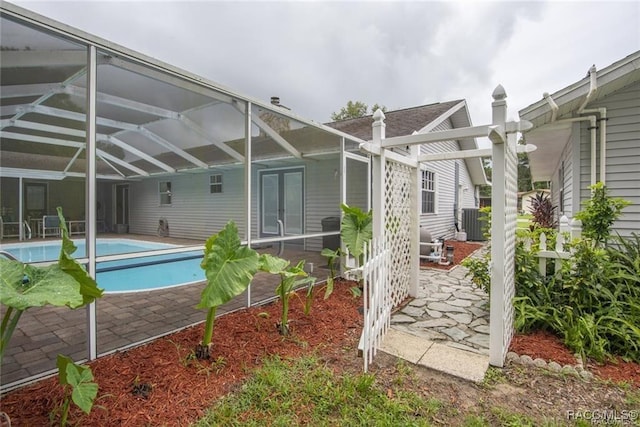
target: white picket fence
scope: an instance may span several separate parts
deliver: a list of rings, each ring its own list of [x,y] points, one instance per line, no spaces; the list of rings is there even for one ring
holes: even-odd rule
[[[364,364],[364,371],[368,372],[368,366],[373,360],[390,325],[393,300],[389,283],[390,273],[389,269],[391,254],[388,244],[384,239],[377,240],[375,239],[367,244],[362,268],[364,316],[364,323],[359,348],[362,353]]]
[[[539,249],[536,255],[539,259],[539,273],[544,277],[546,275],[548,260],[552,260],[555,264],[555,272],[560,271],[562,264],[562,259],[569,259],[572,255],[566,245],[572,240],[580,237],[581,233],[582,225],[581,221],[576,219],[570,220],[564,215],[560,218],[559,231],[556,237],[555,247],[551,250],[549,250],[547,242],[548,239],[545,233],[541,233],[539,239]],[[525,249],[530,251],[534,242],[529,239],[525,241]]]

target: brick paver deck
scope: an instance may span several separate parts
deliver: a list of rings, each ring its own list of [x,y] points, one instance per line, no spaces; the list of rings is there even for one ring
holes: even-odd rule
[[[96,302],[98,354],[103,354],[204,321],[207,311],[195,309],[205,282],[195,284],[143,292],[106,294]],[[77,360],[85,359],[87,355],[87,322],[86,309],[70,310],[65,307],[42,307],[28,309],[22,316],[5,353],[0,376],[3,388],[11,388],[12,384],[33,376],[41,375],[55,369],[55,362],[58,352]],[[251,304],[256,305],[274,297],[278,281],[276,277],[260,272],[251,284]],[[320,281],[325,280],[328,270],[318,267],[326,264],[326,260],[316,252],[285,250],[282,256],[296,264],[301,258],[314,263],[315,270],[312,274]],[[248,297],[246,292],[218,309],[221,315],[247,306]],[[170,239],[177,243],[187,243],[178,239]],[[274,252],[273,248],[264,250]],[[163,238],[164,243],[169,239]]]

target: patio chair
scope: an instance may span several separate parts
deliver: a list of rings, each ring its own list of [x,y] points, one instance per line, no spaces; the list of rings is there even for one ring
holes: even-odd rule
[[[420,253],[419,257],[426,260],[435,262],[439,262],[442,256],[443,246],[443,241],[439,239],[433,240],[430,232],[423,228],[420,228]]]
[[[61,232],[60,226],[59,217],[55,215],[44,215],[42,222],[42,237],[43,239],[47,237],[47,235],[58,237],[60,236]]]
[[[20,222],[16,222],[12,221],[9,217],[5,216],[0,216],[0,239],[11,237],[19,237],[20,233]]]

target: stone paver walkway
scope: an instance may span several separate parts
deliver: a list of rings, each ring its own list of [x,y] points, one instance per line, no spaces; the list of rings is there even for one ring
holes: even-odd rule
[[[404,307],[391,316],[391,329],[386,336],[381,349],[386,352],[405,359],[411,362],[476,382],[481,381],[488,366],[489,344],[489,297],[484,291],[475,287],[469,279],[464,277],[467,271],[463,266],[456,266],[452,270],[422,269],[420,273],[420,285],[417,297]],[[481,251],[476,252],[475,256],[480,255]]]
[[[457,266],[449,271],[430,269],[422,269],[420,273],[420,286],[417,297],[402,309],[394,314],[391,321],[392,328],[448,345],[452,347],[483,354],[489,354],[489,299],[486,293],[473,285],[469,279],[464,277],[467,270],[461,266]]]

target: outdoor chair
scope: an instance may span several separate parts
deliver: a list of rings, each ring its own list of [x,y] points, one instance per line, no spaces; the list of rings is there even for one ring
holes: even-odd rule
[[[0,239],[11,237],[19,237],[20,233],[20,222],[14,222],[9,219],[11,218],[0,216]]]
[[[44,215],[42,222],[42,238],[44,239],[48,235],[52,236],[59,237],[61,232],[60,226],[59,217],[54,215]]]
[[[443,241],[439,239],[432,240],[431,233],[425,229],[421,227],[420,234],[420,259],[425,259],[429,261],[439,262],[442,256],[443,246]]]

